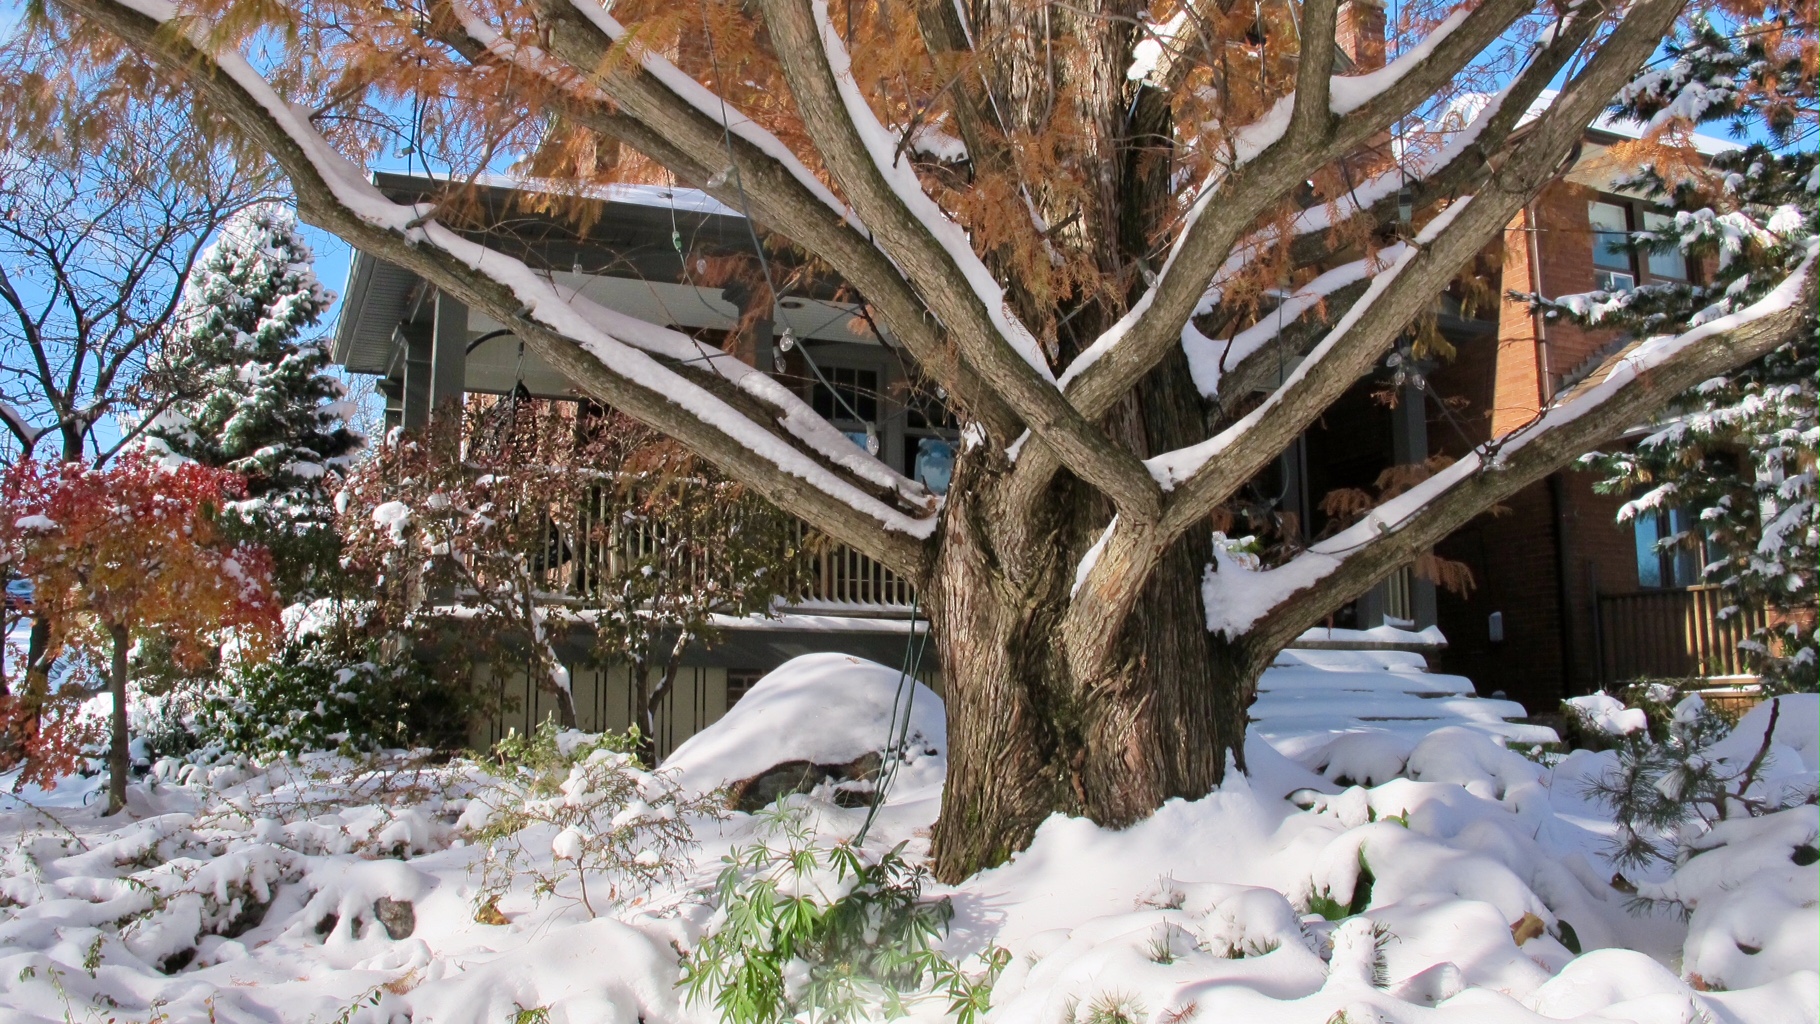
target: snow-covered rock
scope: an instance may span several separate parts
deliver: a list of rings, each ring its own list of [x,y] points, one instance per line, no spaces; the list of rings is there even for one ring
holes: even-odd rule
[[[909,787],[940,779],[946,764],[945,712],[941,699],[927,687],[893,669],[853,656],[823,653],[797,657],[760,679],[721,719],[680,745],[661,765],[686,787],[703,791],[755,777],[777,766],[794,762],[812,765],[846,765],[897,746],[903,736],[901,774]]]

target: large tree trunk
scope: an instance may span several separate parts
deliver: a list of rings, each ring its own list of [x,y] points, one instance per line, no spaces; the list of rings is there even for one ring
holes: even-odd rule
[[[1208,634],[1198,596],[1208,540],[1189,537],[1173,549],[1148,584],[1123,636],[1117,659],[1094,678],[1079,678],[1066,663],[1062,625],[1084,522],[1060,501],[1042,521],[1010,522],[995,506],[995,487],[972,487],[956,487],[939,558],[925,597],[938,646],[948,710],[949,765],[942,814],[934,832],[937,876],[952,883],[1025,847],[1040,822],[1055,811],[1082,816],[1115,828],[1141,820],[1167,799],[1202,797],[1221,781],[1229,756],[1242,770],[1245,715],[1261,664],[1244,649]],[[988,474],[976,461],[961,472]]]
[[[109,685],[113,700],[111,712],[111,737],[108,761],[109,770],[107,815],[117,814],[126,807],[126,787],[130,770],[127,704],[128,660],[130,637],[127,628],[121,625],[109,625],[108,629],[112,642],[112,656],[109,677]]]
[[[940,549],[924,594],[940,656],[949,722],[949,771],[935,847],[937,876],[951,883],[1025,848],[1040,821],[1055,812],[1085,816],[1100,824],[1119,828],[1142,819],[1171,797],[1202,797],[1221,781],[1229,760],[1242,770],[1245,714],[1265,659],[1247,645],[1229,643],[1208,632],[1200,595],[1202,575],[1211,559],[1211,531],[1192,531],[1170,549],[1149,579],[1103,665],[1070,666],[1064,621],[1078,565],[1111,516],[1104,504],[1064,474],[1038,500],[1021,502],[1010,486],[1011,466],[1002,454],[982,445],[961,456],[946,507]],[[1199,423],[1198,405],[1182,406],[1186,364],[1160,367],[1123,414],[1120,430],[1141,451]]]

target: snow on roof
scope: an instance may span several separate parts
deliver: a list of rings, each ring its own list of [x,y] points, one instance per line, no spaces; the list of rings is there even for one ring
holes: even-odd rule
[[[1631,118],[1619,117],[1607,111],[1601,113],[1588,127],[1592,130],[1632,139],[1644,138],[1645,125]],[[1696,151],[1708,157],[1745,148],[1741,143],[1715,136],[1694,132],[1689,137]],[[1549,107],[1559,94],[1559,90],[1549,89],[1541,92],[1520,120],[1519,125],[1526,124],[1534,120]]]
[[[606,202],[673,210],[679,212],[742,218],[740,210],[723,204],[704,191],[690,187],[624,183],[605,184],[579,188],[571,182],[493,172],[457,177],[446,172],[402,172],[376,169],[367,176],[371,183],[382,188],[396,187],[402,183],[459,181],[489,188],[525,192],[582,196]]]
[[[608,202],[674,210],[682,212],[733,217],[743,217],[741,212],[720,202],[702,190],[680,186],[616,183],[581,189],[578,194]],[[476,183],[488,187],[530,192],[568,193],[577,192],[572,184],[554,182],[543,179],[496,173],[483,173],[475,178]]]

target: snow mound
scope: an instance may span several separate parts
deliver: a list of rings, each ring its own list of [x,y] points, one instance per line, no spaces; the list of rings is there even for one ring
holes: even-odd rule
[[[792,762],[832,765],[849,763],[869,753],[880,753],[890,742],[894,702],[898,702],[897,729],[904,729],[902,703],[910,703],[904,755],[912,774],[939,777],[944,770],[946,749],[945,712],[941,699],[928,687],[910,680],[900,687],[901,671],[844,654],[818,653],[794,658],[758,681],[720,720],[680,745],[662,764],[686,788],[706,792],[724,784],[752,777],[776,765]]]
[[[1735,989],[1763,985],[1820,963],[1820,931],[1815,904],[1820,901],[1820,874],[1816,874],[1816,841],[1820,834],[1820,810],[1810,804],[1755,818],[1734,818],[1720,822],[1692,844],[1692,851],[1665,883],[1639,886],[1639,895],[1673,902],[1692,910],[1682,969],[1715,988]]]
[[[406,996],[411,1019],[439,1024],[485,1024],[526,1019],[520,1015],[527,1009],[542,1008],[549,1015],[537,1019],[592,1024],[638,1024],[645,1021],[675,1021],[680,1017],[679,992],[670,982],[676,971],[674,952],[648,935],[615,919],[602,918],[564,928],[537,938],[503,955],[483,958],[459,972],[427,981]]]
[[[1562,703],[1590,730],[1606,736],[1621,737],[1646,730],[1648,726],[1647,715],[1642,709],[1626,708],[1622,701],[1602,693],[1570,698]]]

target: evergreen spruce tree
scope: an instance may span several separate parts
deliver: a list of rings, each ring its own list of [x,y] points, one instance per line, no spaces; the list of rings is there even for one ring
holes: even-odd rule
[[[261,204],[237,214],[192,271],[176,331],[163,352],[172,386],[169,403],[147,432],[155,445],[180,458],[236,471],[247,478],[249,497],[228,512],[239,529],[273,549],[280,588],[287,600],[321,595],[337,561],[331,501],[335,481],[364,440],[349,424],[344,385],[326,371],[330,356],[309,332],[336,298],[315,278],[312,250],[298,232],[293,212],[276,204]]]
[[[1653,284],[1618,293],[1595,292],[1541,303],[1549,315],[1646,336],[1713,323],[1758,300],[1816,250],[1816,196],[1820,191],[1820,166],[1815,153],[1815,78],[1802,64],[1811,59],[1815,27],[1798,6],[1769,5],[1760,16],[1727,26],[1700,19],[1665,45],[1663,61],[1645,68],[1618,97],[1613,111],[1665,132],[1718,123],[1750,144],[1714,157],[1709,169],[1646,156],[1627,184],[1672,212],[1672,224],[1634,233],[1630,244],[1640,253],[1683,252],[1690,265],[1703,260],[1712,271],[1698,284]],[[1816,682],[1815,591],[1820,522],[1815,499],[1816,401],[1816,336],[1807,332],[1734,374],[1711,378],[1682,395],[1631,450],[1589,455],[1605,493],[1637,494],[1620,512],[1621,520],[1679,510],[1698,513],[1695,523],[1658,541],[1664,551],[1705,548],[1704,578],[1729,590],[1733,608],[1759,604],[1771,611],[1770,625],[1742,644],[1760,672],[1778,688],[1813,690]]]

